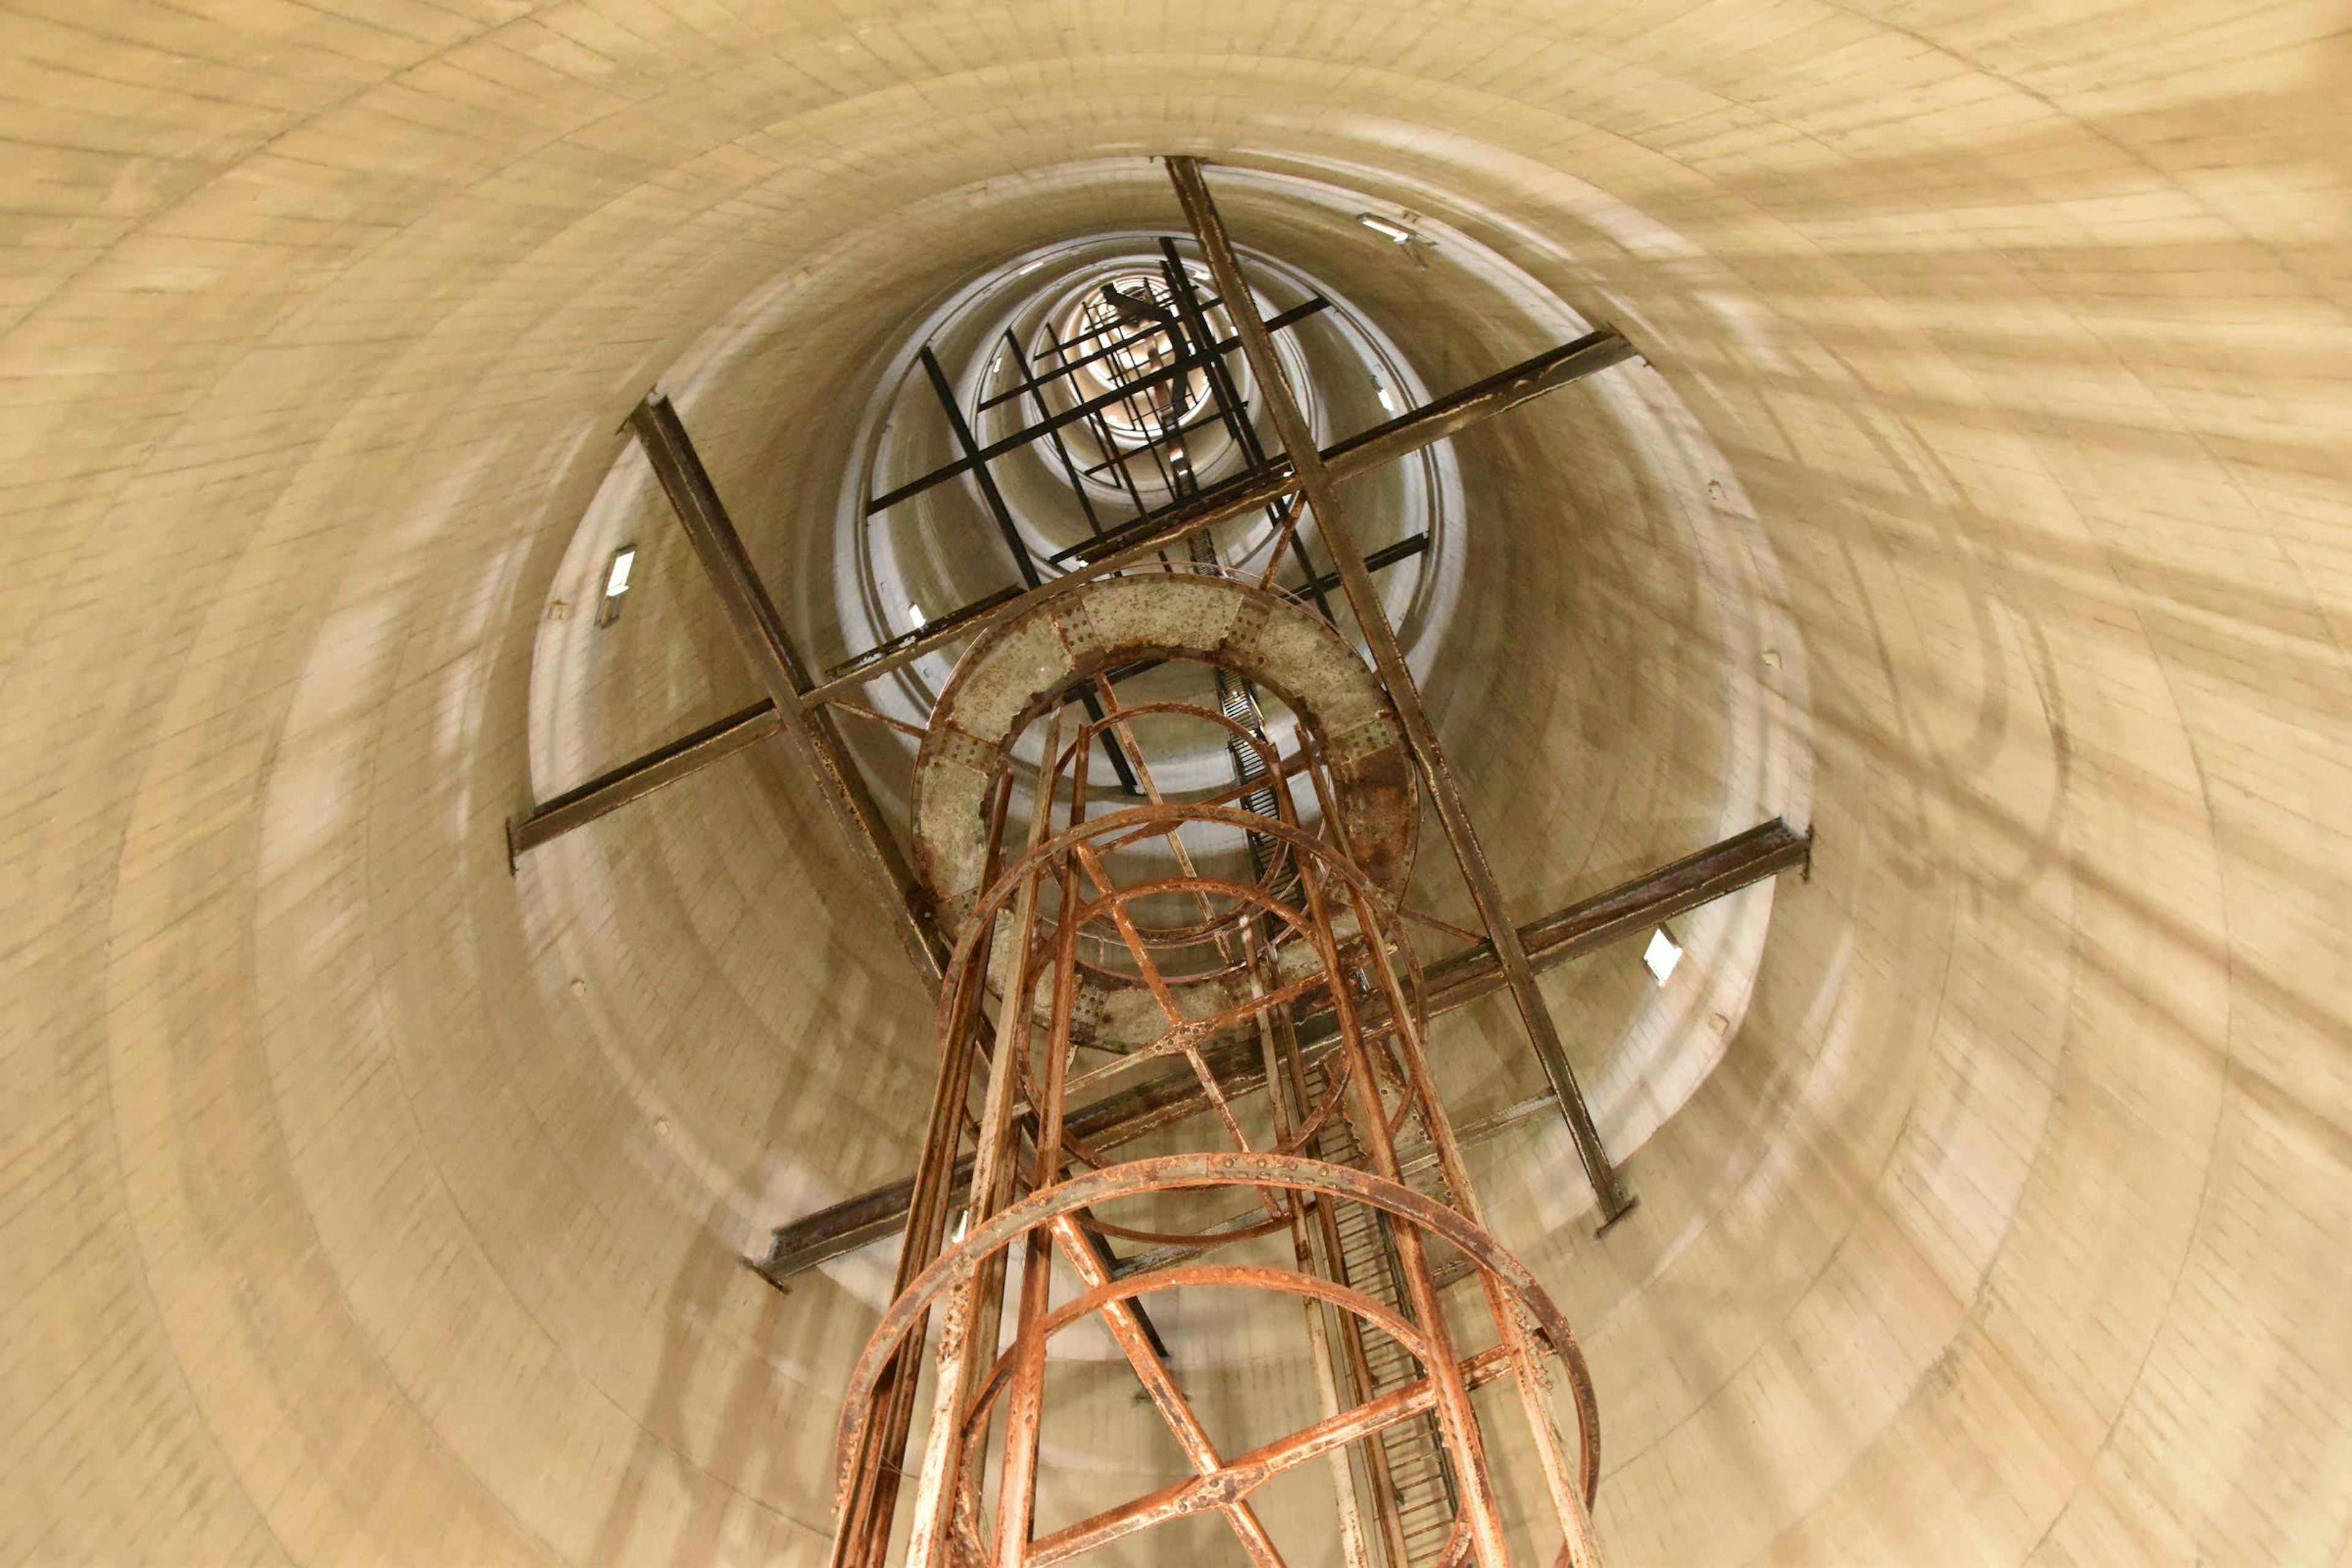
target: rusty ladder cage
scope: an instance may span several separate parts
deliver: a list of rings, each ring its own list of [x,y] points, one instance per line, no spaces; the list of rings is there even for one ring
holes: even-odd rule
[[[1291,755],[1220,706],[1166,701],[1119,707],[1108,680],[1089,679],[1049,698],[1024,833],[1014,833],[1015,769],[1005,748],[988,792],[987,884],[959,925],[937,1013],[942,1064],[906,1241],[910,1253],[930,1258],[887,1310],[854,1371],[838,1432],[836,1568],[879,1568],[891,1541],[925,1361],[932,1372],[905,1560],[911,1564],[1051,1564],[1193,1512],[1221,1512],[1247,1562],[1270,1567],[1285,1561],[1248,1497],[1272,1477],[1320,1459],[1331,1468],[1342,1553],[1352,1565],[1511,1561],[1473,1388],[1497,1381],[1515,1385],[1566,1564],[1596,1563],[1587,1510],[1598,1473],[1597,1419],[1590,1379],[1570,1330],[1540,1286],[1486,1232],[1455,1137],[1429,1076],[1420,965],[1390,890],[1349,858],[1349,797],[1303,721]],[[1241,1456],[1223,1456],[1157,1346],[1140,1300],[1161,1291],[1209,1289],[1273,1292],[1301,1301],[1323,1418]],[[1048,1343],[1087,1317],[1102,1320],[1196,1475],[1039,1536],[1034,1513]],[[1223,1147],[1115,1163],[1069,1131],[1070,1098],[1171,1058],[1189,1064],[1205,1091]],[[1221,744],[1255,758],[1233,790],[1204,803],[1171,804],[1155,786],[1136,720],[1207,725]],[[1252,1134],[1202,1058],[1204,1046],[1255,1035],[1266,1075],[1271,1133]],[[1081,997],[1108,988],[1146,992],[1160,1013],[1157,1037],[1118,1049],[1088,1038]],[[1431,1435],[1444,1500],[1410,1519],[1385,1436],[1419,1421]],[[1089,814],[1088,759],[1098,737],[1117,743],[1151,804]],[[1465,1355],[1442,1299],[1446,1277],[1478,1280],[1495,1342]],[[1176,1229],[1158,1218],[1171,1194],[1223,1194],[1240,1215]],[[1211,1250],[1273,1234],[1290,1238],[1293,1267],[1202,1261]],[[1205,872],[1187,845],[1207,834],[1252,846],[1238,875]],[[1339,1026],[1309,1059],[1292,1025],[1301,1009],[1329,1010]],[[949,1244],[952,1179],[969,1143],[972,1173],[961,1240]],[[1560,1383],[1571,1395],[1579,1439],[1572,1458],[1555,1426],[1549,1401]],[[1049,1288],[1056,1258],[1078,1289],[1056,1307]],[[1104,712],[1090,720],[1065,707],[1084,693]],[[1168,574],[1214,574],[1214,565],[1172,563]],[[1367,1268],[1393,1280],[1389,1291],[1365,1288]],[[1151,1250],[1119,1260],[1113,1238]],[[1258,582],[1246,595],[1296,602]],[[1298,781],[1318,809],[1301,816]]]
[[[1249,1499],[1273,1477],[1325,1460],[1348,1568],[1507,1563],[1506,1531],[1549,1513],[1566,1564],[1597,1562],[1588,1514],[1599,1468],[1593,1393],[1573,1338],[1543,1291],[1485,1230],[1462,1163],[1462,1139],[1549,1110],[1566,1121],[1606,1229],[1632,1210],[1536,985],[1536,972],[1784,870],[1810,869],[1812,837],[1776,819],[1524,925],[1513,923],[1371,577],[1429,546],[1427,533],[1363,552],[1341,510],[1339,485],[1636,354],[1606,326],[1319,449],[1275,353],[1273,335],[1328,307],[1318,295],[1264,320],[1196,161],[1171,155],[1165,163],[1207,277],[1163,239],[1157,271],[1030,356],[1004,342],[1035,421],[983,445],[928,346],[921,356],[961,456],[866,503],[869,516],[936,484],[962,479],[986,502],[1021,580],[815,674],[796,647],[667,395],[650,392],[628,419],[766,694],[760,701],[509,818],[508,863],[775,734],[793,736],[925,982],[940,977],[940,1069],[916,1174],[781,1227],[756,1268],[772,1282],[898,1229],[898,1294],[856,1369],[839,1429],[837,1568],[879,1568],[900,1528],[916,1563],[1056,1563],[1189,1513],[1220,1514],[1251,1563],[1281,1562]],[[1035,1488],[1049,1341],[1086,1317],[1103,1320],[1195,1472],[1182,1482],[1038,1536]],[[1233,1458],[1220,1454],[1177,1381],[1144,1298],[1210,1287],[1300,1300],[1322,1416],[1286,1437]],[[1552,1091],[1455,1133],[1430,1085],[1428,1019],[1494,993],[1508,994]],[[1045,439],[1078,495],[1089,537],[1034,559],[989,473],[990,461]],[[1014,732],[982,738],[952,698],[975,661],[1044,624],[1070,661],[982,719],[1019,712]],[[1211,725],[1233,763],[1233,787],[1177,805],[1156,786],[1137,723]],[[902,847],[841,731],[849,720],[879,722],[919,739],[912,853]],[[1477,931],[1444,924],[1401,901],[1423,799],[1433,808],[1478,914]],[[1512,1383],[1538,1462],[1527,1505],[1504,1514],[1471,1390]],[[1290,648],[1326,639],[1320,664],[1368,687],[1318,715],[1262,656],[1255,632],[1286,616]],[[857,700],[870,683],[971,638],[925,726],[886,717]],[[1120,702],[1114,687],[1171,658],[1210,667],[1215,704]],[[1225,630],[1205,641],[1136,634],[1136,595],[1199,600],[1206,588]],[[1223,566],[1208,530],[1260,511],[1275,535],[1262,576]],[[1475,1276],[1494,1342],[1465,1354],[1439,1298]],[[1228,431],[1245,466],[1212,480],[1193,469],[1185,434],[1205,417]],[[1115,1163],[1111,1150],[1206,1126],[1220,1146]],[[1213,1249],[1287,1237],[1291,1267],[1202,1261]],[[1100,743],[1124,794],[1116,811],[1090,812],[1087,757]],[[1135,509],[1124,521],[1097,516],[1083,482],[1105,462]],[[1423,969],[1400,920],[1409,917],[1470,942]],[[1186,835],[1244,844],[1227,876],[1202,873]],[[1279,446],[1263,444],[1226,356],[1238,349]],[[1258,691],[1281,697],[1297,725],[1287,753],[1270,742]],[[1240,1213],[1181,1226],[1163,1213],[1219,1194]],[[907,1518],[899,1507],[919,1400],[930,1405]],[[1042,720],[1049,743],[1023,774],[1011,744]],[[1564,1388],[1574,1407],[1572,1459],[1546,1402]],[[1056,1256],[1079,1289],[1056,1307],[1046,1281]],[[1333,626],[1338,588],[1371,665]],[[1074,374],[1107,358],[1108,387],[1090,394]],[[1101,461],[1084,462],[1062,432],[1085,426]],[[1274,583],[1286,549],[1306,579],[1294,590]],[[965,771],[927,817],[927,785]],[[1309,521],[1334,569],[1319,571],[1301,525]],[[1117,407],[1131,439],[1113,440],[1100,421]],[[1031,781],[1017,831],[1016,773]]]

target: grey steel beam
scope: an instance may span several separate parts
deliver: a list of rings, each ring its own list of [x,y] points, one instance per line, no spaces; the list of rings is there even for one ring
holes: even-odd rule
[[[1160,550],[1199,531],[1282,499],[1299,487],[1289,458],[1279,455],[1259,468],[1231,478],[1178,506],[1107,532],[1052,559],[1075,563],[1072,571],[1034,591],[981,602],[835,666],[827,682],[807,695],[804,703],[821,702],[843,695],[961,638],[981,634],[1081,584],[1147,561]],[[1633,356],[1634,351],[1614,330],[1601,329],[1324,450],[1321,455],[1335,479],[1345,480],[1452,436],[1544,392]]]
[[[917,494],[971,470],[977,462],[993,459],[1022,448],[1050,432],[1084,420],[1162,382],[1184,375],[1203,364],[1202,355],[1174,358],[1171,363],[986,445],[974,455],[961,457],[866,502],[865,510],[869,518]],[[1318,297],[1284,312],[1258,325],[1278,331],[1328,306]],[[1228,338],[1217,345],[1220,352],[1231,350],[1239,340]]]
[[[772,701],[764,700],[541,804],[520,821],[509,821],[508,829],[510,863],[521,854],[755,743],[782,727]],[[1376,572],[1426,552],[1432,541],[1424,531],[1367,555],[1367,565]],[[1108,679],[1125,679],[1157,666],[1159,660],[1144,660],[1108,673]],[[1317,581],[1327,590],[1339,585],[1337,574],[1327,574]],[[1016,589],[982,602],[985,606],[1001,603]]]
[[[1078,501],[1092,535],[1100,535],[1102,527],[1075,459],[1060,429],[1049,432],[1049,441]],[[1005,348],[1012,354],[1013,366],[1033,398],[1040,417],[1050,417],[1052,410],[1044,395],[1045,383],[1037,382],[1031,363],[1015,333],[1008,327],[1003,334]],[[983,413],[991,405],[984,400],[979,406]]]
[[[991,517],[1002,537],[1025,588],[1034,588],[1041,583],[1034,563],[988,466],[988,458],[963,415],[955,389],[928,342],[919,351],[920,363],[948,422],[968,471],[974,477]]]
[[[953,386],[928,342],[921,350],[919,357],[950,426],[950,430],[975,479],[988,510],[1025,589],[1035,589],[1042,582],[1019,527],[988,467],[988,458],[965,418]],[[1106,738],[1103,745],[1113,772],[1128,795],[1139,794],[1135,777],[1119,750]],[[1083,699],[1090,720],[1099,723],[1104,715],[1091,692]]]
[[[744,750],[780,730],[784,722],[772,700],[764,700],[539,804],[520,822],[509,819],[508,837],[510,867],[520,855],[726,757]]]
[[[790,727],[804,743],[822,791],[843,820],[911,957],[936,982],[942,970],[942,944],[920,910],[910,868],[829,710],[806,704],[809,677],[668,397],[657,392],[649,395],[630,416],[630,424],[720,600],[729,619],[774,709],[793,718]]]
[[[1511,991],[1524,1029],[1557,1093],[1585,1172],[1601,1207],[1604,1230],[1633,1206],[1609,1160],[1492,868],[1367,566],[1339,503],[1335,471],[1323,458],[1262,322],[1246,307],[1233,315],[1244,353],[1258,380],[1264,405],[1282,439],[1379,674],[1397,710],[1407,744],[1427,782],[1436,811]],[[1235,301],[1252,299],[1234,251],[1196,159],[1171,156],[1167,161],[1172,183],[1221,293]]]
[[[1643,931],[1759,881],[1794,869],[1809,874],[1814,838],[1778,818],[1518,928],[1517,934],[1533,967],[1539,972]],[[1432,1012],[1449,1011],[1503,988],[1507,982],[1490,943],[1481,943],[1430,966],[1423,976]]]
[[[1601,329],[1544,353],[1326,448],[1322,458],[1337,478],[1345,479],[1463,432],[1503,412],[1577,380],[1637,357],[1634,347],[1612,329]]]
[[[1624,939],[1749,885],[1791,870],[1809,871],[1813,838],[1778,818],[1519,927],[1517,934],[1538,973]],[[855,1196],[775,1229],[769,1255],[753,1267],[779,1286],[793,1275],[901,1230],[914,1184],[911,1178]],[[1187,1068],[1114,1094],[1071,1113],[1067,1124],[1071,1133],[1099,1150],[1117,1147],[1209,1109],[1209,1099]],[[1507,982],[1490,944],[1481,943],[1429,966],[1423,977],[1429,1014],[1438,1016],[1506,988]],[[1264,1086],[1258,1043],[1253,1037],[1208,1048],[1202,1054],[1229,1100]],[[1300,1018],[1301,1048],[1313,1056],[1333,1038],[1328,1011]],[[961,1161],[951,1179],[959,1194],[969,1179],[971,1161]]]

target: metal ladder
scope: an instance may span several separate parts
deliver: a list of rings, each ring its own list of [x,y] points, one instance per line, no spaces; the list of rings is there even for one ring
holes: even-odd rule
[[[1433,1415],[1426,1413],[1384,1427],[1374,1438],[1381,1449],[1405,1551],[1402,1568],[1423,1568],[1437,1561],[1450,1534],[1457,1507],[1454,1478]],[[1334,1226],[1339,1237],[1338,1270],[1344,1283],[1408,1319],[1412,1315],[1386,1215],[1360,1203],[1334,1204]],[[1361,1337],[1363,1356],[1372,1384],[1359,1396],[1375,1398],[1417,1381],[1423,1373],[1412,1357],[1387,1335],[1369,1329]],[[1334,1115],[1318,1136],[1318,1155],[1330,1163],[1366,1168],[1364,1153],[1345,1118]],[[1318,1100],[1329,1090],[1322,1059],[1307,1063],[1305,1075],[1311,1100]],[[1415,1151],[1407,1146],[1408,1134],[1419,1142],[1417,1124],[1410,1122],[1400,1134],[1399,1158],[1410,1169]],[[1434,1163],[1423,1167],[1434,1178]],[[1441,1184],[1435,1196],[1446,1201]],[[1423,1188],[1426,1177],[1412,1184]]]
[[[1425,1568],[1441,1559],[1458,1509],[1454,1478],[1433,1415],[1426,1413],[1384,1427],[1373,1439],[1381,1447],[1403,1549],[1403,1561],[1391,1568]],[[1334,1203],[1333,1221],[1339,1242],[1336,1264],[1340,1281],[1409,1320],[1411,1313],[1387,1216],[1364,1204]],[[1361,1399],[1375,1398],[1416,1382],[1423,1373],[1412,1356],[1387,1335],[1370,1329],[1360,1336],[1370,1387],[1357,1391]],[[1397,1153],[1410,1184],[1442,1202],[1452,1203],[1418,1119],[1410,1119],[1397,1136]],[[1242,808],[1270,818],[1278,813],[1273,784],[1257,752],[1238,736],[1228,735],[1227,746],[1237,784],[1258,784],[1235,803]],[[1263,740],[1264,713],[1249,682],[1221,668],[1213,670],[1220,712]],[[1364,1170],[1369,1163],[1345,1116],[1334,1115],[1317,1136],[1317,1153],[1325,1161]],[[1253,832],[1246,840],[1255,873],[1265,879],[1276,854],[1273,839]],[[1330,1089],[1321,1059],[1303,1064],[1309,1103],[1318,1103]],[[1189,551],[1194,562],[1214,563],[1217,552],[1205,535],[1194,535]],[[1286,900],[1296,891],[1297,869],[1291,864],[1269,890]]]

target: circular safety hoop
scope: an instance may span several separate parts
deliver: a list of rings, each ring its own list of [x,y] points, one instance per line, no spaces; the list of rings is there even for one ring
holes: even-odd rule
[[[1396,1422],[1452,1406],[1456,1423],[1447,1440],[1477,1446],[1466,1404],[1468,1391],[1491,1381],[1517,1381],[1531,1421],[1549,1425],[1541,1390],[1554,1365],[1564,1374],[1576,1415],[1576,1461],[1559,1474],[1563,1530],[1578,1531],[1600,1471],[1597,1405],[1582,1353],[1555,1303],[1518,1260],[1465,1215],[1393,1180],[1319,1161],[1272,1154],[1197,1153],[1139,1161],[1087,1173],[1035,1193],[985,1222],[921,1272],[885,1313],[853,1372],[835,1445],[835,1484],[845,1504],[870,1478],[877,1396],[905,1345],[937,1311],[944,1311],[956,1364],[969,1357],[971,1397],[949,1438],[935,1434],[937,1481],[959,1492],[948,1556],[982,1560],[989,1421],[1026,1376],[1031,1422],[1045,1341],[1078,1320],[1101,1315],[1128,1349],[1150,1399],[1188,1448],[1198,1474],[1029,1542],[1021,1561],[1043,1568],[1166,1521],[1212,1510],[1225,1514],[1245,1545],[1260,1527],[1249,1510],[1248,1494],[1284,1471],[1376,1435]],[[1464,1358],[1451,1349],[1450,1334],[1427,1318],[1416,1322],[1357,1290],[1308,1273],[1250,1264],[1192,1264],[1120,1278],[1090,1268],[1076,1229],[1089,1209],[1131,1197],[1213,1188],[1254,1189],[1293,1205],[1307,1198],[1367,1205],[1399,1234],[1456,1249],[1484,1285],[1500,1340],[1491,1350]],[[1421,1366],[1421,1379],[1228,1460],[1215,1456],[1184,1397],[1148,1352],[1138,1350],[1130,1302],[1154,1291],[1204,1288],[1269,1291],[1327,1303],[1395,1342]],[[967,1343],[974,1282],[1017,1242],[1047,1236],[1085,1274],[1085,1290],[1041,1317],[992,1358]],[[1458,1517],[1443,1560],[1461,1562],[1470,1551],[1464,1518]],[[999,1524],[1019,1541],[1025,1514]]]
[[[1353,860],[1387,893],[1401,893],[1411,870],[1418,826],[1417,785],[1393,710],[1370,668],[1325,619],[1281,592],[1209,573],[1103,578],[1045,600],[1031,613],[988,630],[967,650],[940,696],[916,762],[913,790],[913,868],[943,931],[954,941],[983,881],[988,861],[991,795],[1011,763],[1013,744],[1031,720],[1076,682],[1148,658],[1190,659],[1229,670],[1277,694],[1301,721],[1333,784],[1332,809]]]

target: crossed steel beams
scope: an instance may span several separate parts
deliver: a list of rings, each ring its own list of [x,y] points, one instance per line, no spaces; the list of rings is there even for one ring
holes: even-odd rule
[[[1088,542],[1066,575],[975,605],[849,661],[824,683],[812,681],[667,396],[649,394],[630,422],[767,690],[770,715],[751,709],[541,805],[507,829],[510,858],[754,742],[770,718],[802,739],[826,798],[847,827],[909,953],[928,973],[938,974],[942,948],[899,847],[843,740],[835,710],[853,708],[853,691],[935,649],[1027,612],[1040,603],[1136,563],[1214,523],[1299,493],[1314,515],[1381,677],[1392,700],[1531,1043],[1553,1084],[1608,1224],[1632,1208],[1601,1147],[1494,876],[1339,501],[1338,482],[1456,434],[1522,401],[1633,356],[1633,348],[1614,331],[1596,331],[1325,450],[1317,447],[1274,350],[1268,323],[1246,307],[1228,310],[1286,451],[1181,504]],[[1223,300],[1246,302],[1253,298],[1195,161],[1171,157],[1170,174]]]
[[[1022,613],[1034,601],[1136,564],[1191,534],[1286,496],[1297,489],[1288,457],[1277,455],[1262,466],[1222,482],[1183,505],[1106,532],[1067,555],[1068,573],[1034,590],[1012,585],[857,655],[827,671],[827,680],[803,693],[795,706],[804,711],[846,700],[867,682]],[[1457,435],[1535,397],[1634,357],[1632,346],[1615,331],[1604,329],[1544,353],[1321,451],[1326,467],[1341,479],[1367,472]],[[539,805],[508,828],[510,856],[519,856],[749,746],[782,727],[772,701],[762,701]],[[1403,559],[1407,541],[1367,559]],[[681,430],[678,446],[691,458]],[[1327,575],[1317,585],[1335,585]]]
[[[1255,1568],[1285,1562],[1247,1495],[1273,1473],[1315,1458],[1331,1461],[1349,1562],[1363,1563],[1362,1501],[1341,1450],[1399,1422],[1429,1416],[1454,1489],[1443,1561],[1500,1568],[1511,1560],[1474,1382],[1441,1295],[1435,1247],[1451,1246],[1483,1284],[1504,1371],[1517,1390],[1569,1564],[1595,1562],[1586,1509],[1599,1473],[1597,1407],[1574,1336],[1541,1289],[1484,1229],[1478,1203],[1427,1067],[1422,976],[1391,887],[1337,847],[1371,838],[1379,807],[1346,787],[1322,749],[1302,758],[1325,831],[1305,831],[1284,760],[1262,735],[1216,709],[1168,701],[1121,710],[1064,739],[1063,707],[1051,706],[1024,851],[1011,848],[1009,733],[976,795],[986,827],[983,889],[961,916],[939,1012],[941,1068],[895,1298],[851,1376],[836,1446],[835,1568],[866,1568],[889,1549],[902,1479],[912,1479],[908,1565],[1033,1568],[1202,1508],[1221,1512]],[[1187,1393],[1144,1344],[1134,1311],[1145,1293],[1197,1287],[1275,1292],[1303,1299],[1325,1419],[1233,1461],[1223,1458]],[[1049,1341],[1062,1325],[1099,1313],[1200,1481],[1117,1505],[1041,1539],[1034,1532]],[[1162,803],[1090,816],[1086,765],[1097,732],[1152,710],[1192,715],[1253,747],[1273,788],[1273,813]],[[1183,1056],[1234,1149],[1113,1165],[1068,1133],[1068,1091],[1156,1057]],[[1289,1229],[1297,1268],[1183,1263],[1114,1275],[1085,1243],[1083,1230],[1195,1250],[1232,1239],[1234,1228],[1139,1230],[1104,1217],[1106,1204],[1200,1189],[1255,1198],[1267,1213],[1256,1234]],[[1095,965],[1080,957],[1081,933],[1109,930],[1158,1007],[1158,1035],[1117,1062],[1076,1071],[1077,997]],[[1297,1099],[1272,1091],[1273,1145],[1255,1143],[1201,1056],[1203,1043],[1254,1024],[1265,1071],[1282,1070]],[[1339,1373],[1317,1301],[1377,1331],[1419,1365],[1420,1382],[1395,1388]],[[1280,847],[1286,873],[1242,882],[1196,868],[1180,835],[1191,825],[1261,833]],[[1377,1287],[1329,1241],[1319,1257],[1310,1230],[1334,1200],[1370,1206],[1394,1258],[1395,1279]],[[1329,999],[1341,1067],[1311,1093],[1297,1062],[1291,1006],[1316,990]],[[948,1189],[968,1131],[973,1152],[969,1236],[947,1242]],[[1556,1361],[1576,1402],[1575,1458],[1555,1427],[1548,1396]],[[1441,1193],[1406,1187],[1402,1139],[1426,1142]],[[919,1467],[905,1458],[926,1361],[935,1370]],[[1123,847],[1169,837],[1177,874],[1125,860]],[[1053,1309],[1050,1260],[1058,1251],[1083,1293]],[[1170,919],[1169,898],[1199,900],[1202,920]],[[1004,1437],[991,1489],[992,1429],[1001,1415]],[[983,679],[992,666],[978,652],[958,679]],[[1016,1247],[1023,1258],[1015,1308],[1006,1270]],[[985,1097],[976,1116],[967,1097],[985,1063]],[[1345,1121],[1347,1160],[1322,1140]],[[1063,774],[1070,778],[1067,816],[1057,822]],[[992,988],[1003,998],[992,1024],[983,1005]],[[1247,994],[1228,1000],[1227,984],[1245,976]],[[1282,603],[1253,586],[1265,614]]]
[[[1778,818],[1518,928],[1518,936],[1536,970],[1549,969],[1784,871],[1809,868],[1812,839]],[[914,1183],[912,1177],[861,1194],[774,1229],[769,1252],[753,1267],[779,1287],[799,1272],[903,1230]],[[1072,1110],[1066,1124],[1072,1135],[1098,1149],[1116,1148],[1210,1107],[1196,1079],[1186,1068]],[[1433,1017],[1490,994],[1507,984],[1490,944],[1481,943],[1428,966],[1428,1015]],[[1244,1040],[1202,1052],[1228,1099],[1244,1097],[1265,1087],[1255,1041]],[[1329,1012],[1306,1009],[1299,1022],[1301,1048],[1312,1058],[1333,1040]],[[1470,1124],[1460,1131],[1465,1143],[1554,1100],[1549,1095],[1508,1111],[1495,1126]],[[956,1174],[958,1202],[970,1175],[967,1160]]]
[[[961,457],[866,502],[866,514],[872,517],[907,499],[962,474],[984,470],[987,462],[1007,455],[1051,433],[1074,425],[1167,381],[1188,374],[1238,346],[1238,338],[1224,338],[1215,344],[1214,354],[1196,351],[1181,354],[1163,365],[990,443],[967,445]],[[1328,307],[1327,301],[1318,296],[1265,322],[1268,330],[1280,330]],[[1052,375],[1034,384],[1049,384]]]
[[[1328,552],[1380,677],[1387,689],[1532,1046],[1554,1088],[1608,1226],[1622,1217],[1636,1201],[1624,1192],[1606,1154],[1492,868],[1339,499],[1335,468],[1324,460],[1289,384],[1270,337],[1253,310],[1243,309],[1234,317],[1244,353]],[[1253,298],[1197,160],[1171,156],[1166,162],[1180,201],[1223,297],[1238,301]]]

